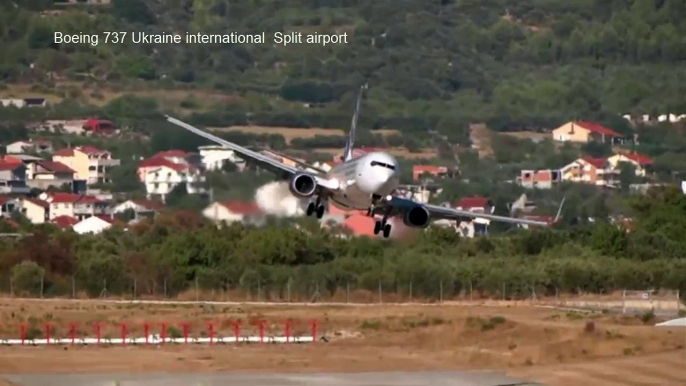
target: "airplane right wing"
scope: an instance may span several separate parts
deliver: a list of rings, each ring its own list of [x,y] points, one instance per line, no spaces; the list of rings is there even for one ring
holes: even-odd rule
[[[295,175],[304,172],[303,170],[284,164],[270,157],[251,150],[220,138],[172,117],[166,116],[168,122],[173,124],[234,151],[239,156],[275,174],[282,179],[289,179]],[[315,173],[312,177],[316,180],[316,184],[328,190],[334,190],[339,189],[339,181],[328,179],[319,173]]]

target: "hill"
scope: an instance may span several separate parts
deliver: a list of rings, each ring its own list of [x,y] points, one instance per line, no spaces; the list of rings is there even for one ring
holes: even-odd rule
[[[107,99],[109,89],[128,90],[179,89],[213,90],[242,97],[240,101],[215,98],[211,101],[168,104],[164,107],[185,112],[214,109],[214,113],[196,118],[205,125],[224,126],[247,123],[293,127],[347,127],[355,89],[365,81],[371,86],[362,117],[364,127],[397,129],[418,136],[434,128],[456,143],[468,138],[468,122],[485,121],[497,131],[549,127],[576,116],[599,120],[611,126],[624,125],[616,114],[686,112],[684,93],[686,70],[681,64],[686,57],[686,3],[682,0],[565,1],[557,0],[435,0],[426,2],[381,0],[371,3],[358,0],[307,0],[235,2],[224,0],[113,0],[107,5],[54,6],[52,1],[40,0],[30,2],[4,1],[0,15],[0,80],[10,87],[20,81],[42,86],[32,89],[52,94],[64,81],[81,82],[90,87],[58,91],[66,99],[87,102]],[[266,33],[267,42],[262,44],[144,44],[103,42],[105,31],[161,33]],[[335,45],[295,44],[284,46],[271,43],[274,31],[314,33],[348,33],[348,43]],[[54,44],[54,32],[69,34],[99,34],[99,44]],[[319,109],[302,105],[314,103]],[[195,98],[204,100],[199,90]]]

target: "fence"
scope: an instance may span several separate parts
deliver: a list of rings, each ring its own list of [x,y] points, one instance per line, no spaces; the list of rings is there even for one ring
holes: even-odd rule
[[[506,282],[475,282],[471,280],[462,280],[425,282],[390,280],[324,281],[302,282],[289,278],[280,282],[263,283],[259,280],[249,283],[207,283],[197,277],[191,281],[141,281],[137,279],[119,280],[113,285],[105,279],[100,280],[91,278],[85,283],[73,277],[68,280],[48,281],[41,275],[38,281],[17,283],[11,278],[0,278],[0,294],[16,297],[61,298],[92,298],[134,300],[169,300],[234,302],[337,303],[379,303],[438,303],[452,301],[515,300],[554,304],[562,306],[632,313],[653,309],[656,313],[676,314],[685,309],[676,290],[646,291],[624,290],[612,294],[596,293],[563,293],[555,286],[513,284]]]

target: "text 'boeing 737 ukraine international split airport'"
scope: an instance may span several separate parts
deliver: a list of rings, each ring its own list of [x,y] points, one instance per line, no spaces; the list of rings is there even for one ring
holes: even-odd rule
[[[394,216],[402,216],[405,225],[414,228],[426,228],[433,219],[445,219],[459,221],[480,218],[511,223],[544,226],[550,225],[545,222],[521,219],[510,217],[476,213],[417,202],[412,200],[394,196],[394,191],[398,188],[400,175],[397,160],[390,154],[383,152],[373,152],[353,159],[353,146],[364,85],[358,95],[352,122],[343,157],[343,162],[328,172],[304,164],[311,172],[290,166],[259,153],[222,139],[174,118],[167,116],[168,121],[183,128],[232,150],[239,156],[289,181],[289,188],[292,194],[300,198],[311,199],[306,212],[309,217],[315,213],[318,219],[322,219],[328,200],[342,210],[366,210],[369,216],[382,215],[381,219],[376,221],[374,228],[374,234],[382,233],[387,239],[391,232],[391,225],[387,220]]]

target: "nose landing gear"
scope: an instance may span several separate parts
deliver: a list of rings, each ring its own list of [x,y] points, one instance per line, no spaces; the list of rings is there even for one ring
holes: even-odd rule
[[[316,218],[320,220],[323,216],[325,211],[325,206],[321,204],[321,200],[318,196],[314,202],[310,202],[306,210],[306,214],[307,216],[311,216],[312,214],[316,214]]]

